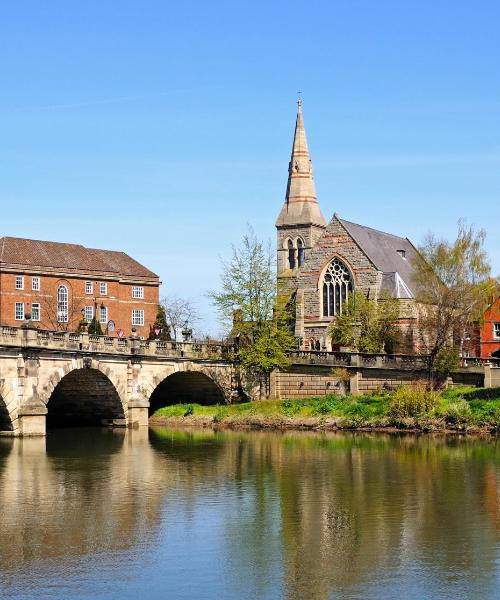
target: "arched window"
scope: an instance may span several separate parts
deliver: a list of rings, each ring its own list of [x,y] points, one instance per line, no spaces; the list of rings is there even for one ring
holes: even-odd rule
[[[57,321],[63,323],[67,323],[69,319],[68,320],[69,311],[68,292],[68,288],[64,285],[59,285],[57,292]]]
[[[350,295],[353,291],[353,282],[351,274],[346,265],[338,258],[334,258],[329,265],[323,278],[322,288],[323,300],[323,316],[328,317],[334,316],[342,313],[346,306]]]
[[[304,250],[304,246],[302,241],[299,237],[299,239],[297,239],[297,260],[299,268],[303,264],[305,256]]]
[[[288,240],[287,247],[288,245],[288,256],[289,268],[294,270],[295,266],[295,250],[293,246],[292,240]]]

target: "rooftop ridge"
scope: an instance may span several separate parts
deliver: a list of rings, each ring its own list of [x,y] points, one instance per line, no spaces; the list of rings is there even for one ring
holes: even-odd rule
[[[384,235],[399,239],[404,240],[412,244],[411,240],[407,237],[400,236],[368,226],[357,223],[344,219],[337,215],[337,217],[341,222],[361,227],[364,229],[368,229],[375,232],[380,233]]]

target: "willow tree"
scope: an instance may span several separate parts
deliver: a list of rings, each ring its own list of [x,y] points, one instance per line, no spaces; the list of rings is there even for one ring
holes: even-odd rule
[[[256,237],[253,231],[250,227],[238,247],[233,246],[231,260],[222,262],[221,290],[209,292],[209,296],[216,307],[222,322],[230,331],[230,335],[235,341],[235,357],[247,371],[257,376],[261,398],[265,396],[268,388],[269,375],[275,368],[285,368],[289,366],[288,352],[297,346],[290,327],[292,307],[290,298],[283,294],[279,293],[274,266],[274,255],[269,244],[265,244]]]
[[[419,249],[421,257],[414,264],[413,286],[418,310],[418,327],[420,352],[428,357],[429,377],[433,381],[441,369],[439,365],[446,365],[446,370],[451,370],[453,354],[457,357],[462,347],[468,327],[472,324],[480,322],[487,307],[498,288],[498,282],[491,277],[491,269],[487,254],[484,248],[485,232],[460,222],[456,239],[452,242],[442,239],[437,239],[433,234],[429,234]]]

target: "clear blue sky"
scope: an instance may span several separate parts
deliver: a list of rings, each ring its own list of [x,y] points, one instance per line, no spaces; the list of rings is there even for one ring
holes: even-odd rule
[[[498,0],[343,1],[191,2],[146,1],[27,2],[3,2],[0,11],[0,234],[80,243],[94,247],[124,250],[157,272],[163,281],[163,294],[173,292],[196,299],[205,316],[200,329],[217,331],[216,319],[202,294],[218,285],[219,255],[227,255],[250,222],[261,237],[274,239],[274,221],[283,202],[294,122],[296,90],[303,92],[305,118],[320,203],[327,219],[336,211],[344,218],[408,237],[418,244],[428,230],[452,238],[459,217],[488,230],[487,245],[496,274],[500,272],[500,9]]]

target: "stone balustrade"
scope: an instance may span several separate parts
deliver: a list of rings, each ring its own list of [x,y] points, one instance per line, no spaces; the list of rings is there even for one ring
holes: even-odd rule
[[[425,356],[398,354],[389,354],[381,353],[377,354],[346,352],[308,351],[294,351],[290,353],[291,359],[294,364],[324,365],[335,367],[356,367],[386,369],[417,370],[423,370],[427,368],[427,360]],[[492,358],[462,358],[460,368],[467,368],[482,367],[487,364],[493,368],[500,368],[500,359]]]
[[[184,358],[211,359],[218,358],[226,360],[231,357],[232,346],[226,343],[217,341],[196,341],[188,342],[145,340],[135,337],[123,338],[72,332],[42,330],[31,327],[14,327],[0,326],[0,345],[5,346],[27,347],[126,355],[157,356]],[[426,358],[418,355],[394,354],[374,354],[350,352],[305,351],[296,350],[289,353],[293,364],[323,365],[335,367],[352,367],[412,370],[424,370],[427,366]],[[461,358],[461,369],[472,369],[488,365],[492,368],[500,368],[500,359],[492,358]]]
[[[85,332],[79,333],[73,332],[41,330],[29,327],[10,327],[0,326],[0,346],[40,348],[58,350],[78,351],[125,355],[158,356],[181,358],[213,359],[218,358],[226,360],[230,357],[231,346],[222,342],[206,341],[181,342],[169,341],[142,340],[137,337],[123,338],[107,336],[93,335]]]

